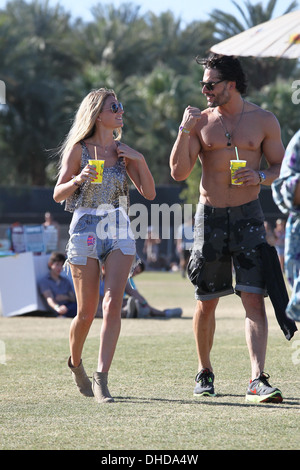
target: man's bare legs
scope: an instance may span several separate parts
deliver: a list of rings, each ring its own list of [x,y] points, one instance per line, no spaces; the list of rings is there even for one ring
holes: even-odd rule
[[[245,331],[247,344],[249,352],[251,364],[251,379],[246,394],[246,401],[252,403],[263,403],[268,402],[277,403],[281,403],[283,399],[281,391],[277,388],[272,387],[268,381],[270,375],[264,372],[267,345],[268,327],[263,295],[256,294],[242,293],[241,298],[246,311]]]
[[[202,368],[207,368],[212,371],[212,366],[210,360],[210,352],[212,348],[215,329],[215,312],[219,299],[212,299],[214,300],[202,301],[197,301],[196,309],[193,320],[193,326],[199,364],[198,367],[199,372]]]
[[[251,367],[251,381],[258,377],[264,369],[267,345],[268,327],[263,295],[242,292],[241,295],[242,301],[246,312],[245,329],[246,340],[249,352]]]
[[[252,379],[257,378],[263,370],[265,361],[268,329],[263,296],[256,294],[241,292],[242,302],[246,312],[245,330],[251,365],[251,371]],[[215,328],[215,312],[219,299],[213,299],[206,301],[197,301],[195,313],[193,321],[193,326],[199,365],[199,371],[204,368],[208,368],[210,371],[214,371],[210,359],[210,353],[213,343]]]

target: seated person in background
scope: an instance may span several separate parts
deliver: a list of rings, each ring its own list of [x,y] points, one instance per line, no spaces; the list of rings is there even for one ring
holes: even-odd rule
[[[57,316],[68,317],[74,318],[77,313],[77,306],[74,292],[70,280],[60,275],[66,258],[63,254],[55,252],[51,254],[48,262],[49,272],[45,277],[40,280],[38,284],[41,295],[44,297],[51,311],[55,312]]]
[[[172,317],[181,317],[182,313],[182,308],[176,308],[161,310],[159,310],[149,305],[147,301],[138,291],[136,287],[132,277],[144,271],[145,267],[141,261],[136,267],[131,278],[127,281],[125,289],[125,293],[128,297],[124,298],[122,310],[122,317],[130,318],[157,317],[171,318]]]
[[[135,268],[131,277],[127,281],[125,288],[123,303],[121,311],[121,318],[136,318],[153,317],[168,318],[181,317],[182,313],[182,308],[172,308],[163,310],[159,310],[149,305],[147,301],[138,291],[132,277],[144,271],[145,267],[144,263],[140,262]],[[102,302],[104,295],[104,291],[105,275],[104,266],[102,266],[102,278],[100,282],[100,297],[99,304],[96,316],[102,318]]]

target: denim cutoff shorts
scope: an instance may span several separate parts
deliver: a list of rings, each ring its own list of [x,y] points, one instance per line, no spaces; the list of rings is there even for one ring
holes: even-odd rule
[[[107,256],[113,251],[119,249],[125,255],[135,255],[136,251],[136,246],[134,238],[130,228],[130,222],[128,218],[118,210],[106,214],[102,215],[85,214],[80,218],[71,234],[67,247],[67,261],[72,264],[79,265],[87,265],[87,258],[97,259],[102,263],[106,260]]]
[[[265,242],[264,215],[258,199],[240,206],[234,207],[216,208],[199,203],[195,217],[194,244],[187,270],[188,276],[195,287],[195,299],[200,300],[209,300],[237,292],[239,296],[241,291],[266,295],[266,288],[259,245]],[[235,291],[232,286],[232,275],[234,271],[235,277]]]

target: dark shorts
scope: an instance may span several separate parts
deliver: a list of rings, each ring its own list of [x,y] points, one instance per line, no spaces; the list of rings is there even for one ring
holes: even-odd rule
[[[264,216],[259,201],[255,201],[236,207],[216,208],[199,203],[195,217],[194,244],[187,269],[188,277],[195,286],[195,296],[197,300],[207,300],[231,294],[234,292],[232,281],[233,267],[235,276],[235,290],[238,295],[241,291],[266,295],[265,283],[262,271],[262,262],[258,248],[260,244],[265,242]]]

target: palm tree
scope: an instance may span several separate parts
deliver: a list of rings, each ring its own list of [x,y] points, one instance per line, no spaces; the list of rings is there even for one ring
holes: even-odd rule
[[[172,145],[176,137],[184,109],[188,103],[199,103],[199,85],[188,77],[178,74],[173,68],[158,63],[150,73],[142,76],[132,76],[123,84],[116,88],[118,94],[125,104],[125,121],[123,137],[125,142],[139,149],[145,156],[155,179],[156,183],[161,184],[174,183],[170,176],[169,157]]]
[[[78,69],[78,63],[74,49],[75,38],[72,34],[69,22],[69,15],[65,14],[59,7],[50,8],[47,1],[42,3],[37,1],[29,4],[21,0],[15,0],[7,5],[6,13],[2,17],[0,44],[0,59],[4,73],[3,78],[6,84],[7,96],[7,112],[1,115],[1,139],[5,152],[2,159],[3,164],[14,159],[15,165],[8,165],[8,180],[17,179],[19,183],[42,185],[46,184],[46,175],[45,170],[48,163],[48,155],[44,149],[56,147],[58,137],[62,130],[61,120],[67,104],[69,83]]]
[[[215,21],[217,37],[220,41],[224,40],[232,36],[240,33],[247,29],[272,19],[276,5],[277,0],[270,0],[264,10],[262,3],[260,2],[254,5],[248,0],[243,3],[247,11],[244,11],[240,4],[233,0],[231,1],[238,10],[240,15],[244,22],[245,23],[240,22],[236,15],[230,14],[218,9],[214,9],[210,15],[211,20]],[[282,14],[282,15],[290,12],[297,8],[298,4],[297,0],[293,0]]]
[[[147,56],[149,45],[150,31],[143,16],[139,15],[139,11],[140,7],[125,3],[118,8],[114,7],[112,4],[106,5],[99,4],[91,10],[95,19],[93,23],[88,25],[86,29],[86,34],[89,39],[86,47],[88,60],[105,66],[109,65],[115,70],[116,77],[119,81],[123,81],[129,76],[151,70]]]

